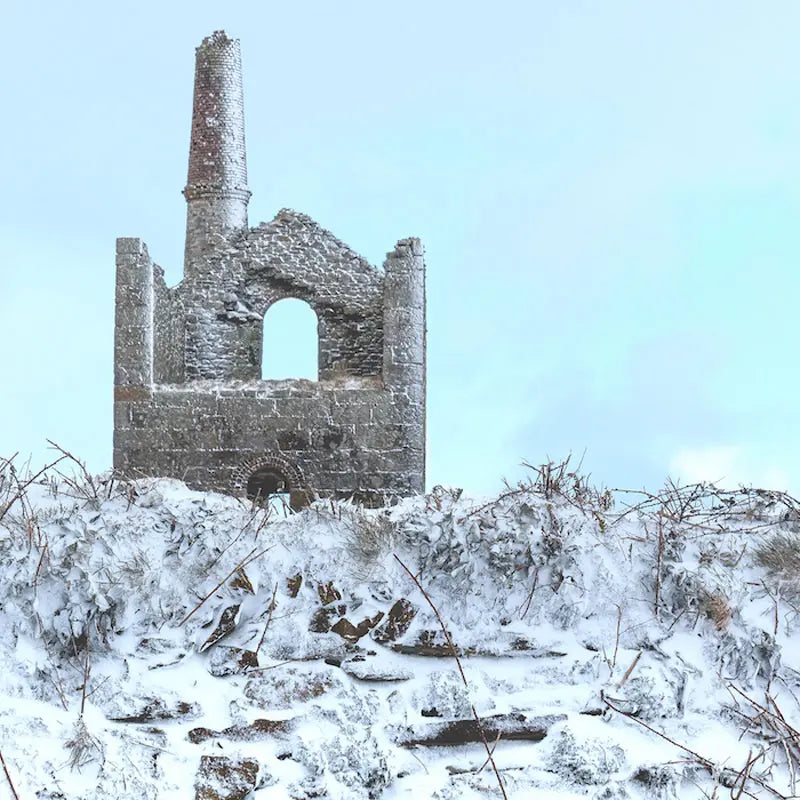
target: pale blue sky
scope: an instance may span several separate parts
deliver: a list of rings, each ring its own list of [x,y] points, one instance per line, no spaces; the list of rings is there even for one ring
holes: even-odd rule
[[[376,264],[401,236],[419,235],[427,251],[429,343],[429,480],[486,492],[525,473],[518,462],[586,452],[584,467],[605,485],[657,488],[666,476],[752,482],[800,490],[797,341],[800,192],[800,57],[797,46],[800,6],[794,2],[493,2],[299,2],[290,4],[178,2],[35,4],[7,0],[4,9],[0,212],[0,328],[4,366],[0,396],[0,453],[33,452],[35,463],[46,457],[44,437],[54,438],[100,470],[110,466],[114,264],[115,236],[141,236],[173,284],[180,279],[194,47],[216,28],[242,39],[252,225],[287,206],[309,214]]]

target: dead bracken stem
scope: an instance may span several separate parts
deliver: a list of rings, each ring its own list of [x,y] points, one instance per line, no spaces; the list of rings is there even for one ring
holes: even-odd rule
[[[620,632],[622,613],[622,606],[617,606],[618,613],[617,617],[616,632],[614,652],[612,657],[611,670],[613,674],[614,668],[615,670],[620,638]]]
[[[271,546],[257,552],[255,547],[211,590],[201,599],[201,601],[180,621],[179,626],[184,625],[203,605],[216,591],[226,583],[228,579],[240,569],[242,569],[269,551],[273,547]]]
[[[437,608],[417,578],[397,555],[393,554],[395,559],[412,580],[419,590],[437,618],[448,646],[455,661],[465,687],[470,688],[461,663],[457,649]],[[488,743],[482,723],[474,705],[470,703],[471,709],[487,754],[487,761],[491,764],[499,785],[503,798],[508,799],[502,779],[493,756],[493,750]]]
[[[796,752],[795,760],[800,762],[800,732],[788,723],[785,718],[774,699],[771,695],[767,694],[767,702],[773,706],[774,711],[757,702],[739,689],[731,684],[728,687],[739,695],[759,711],[759,717],[768,721],[774,727],[779,728],[782,736],[792,744]]]
[[[40,556],[35,572],[33,582],[34,588],[38,587],[38,581],[40,573],[43,563],[45,557],[48,551],[48,543],[45,543],[41,551]]]
[[[24,482],[18,482],[18,490],[6,505],[0,511],[0,521],[6,516],[14,504],[25,497],[27,487],[34,483],[37,480],[47,471],[68,457],[63,455],[49,463],[31,477]]]
[[[525,619],[530,609],[537,586],[539,575],[539,566],[536,566],[533,580],[530,592],[526,600],[517,612],[521,612],[520,619]]]
[[[64,688],[53,656],[49,648],[45,634],[45,630],[42,618],[37,611],[36,616],[39,626],[40,634],[42,643],[49,660],[53,667],[55,677],[48,676],[56,689],[60,699],[63,708],[66,712],[68,709],[68,704]]]
[[[284,666],[288,664],[296,663],[302,659],[288,659],[268,666],[262,667],[258,667],[248,670],[248,674],[255,672],[263,672],[278,668]]]
[[[51,440],[47,439],[48,444],[54,449],[62,455],[62,458],[67,459],[75,464],[81,472],[87,488],[82,488],[73,480],[59,472],[58,474],[62,477],[69,487],[87,499],[99,500],[99,487],[96,485],[93,477],[86,467],[84,462],[81,461],[70,452]]]
[[[660,583],[664,541],[663,536],[663,517],[659,513],[657,521],[658,540],[657,549],[657,558],[655,584],[654,615],[658,616],[658,610],[660,595]]]
[[[271,515],[271,509],[268,505],[264,508],[260,508],[256,506],[251,511],[249,516],[245,521],[237,533],[222,549],[209,567],[210,571],[222,558],[227,551],[246,533],[248,529],[256,520],[260,512],[261,514],[261,519],[256,526],[253,532],[253,540],[257,539],[259,535],[269,520]]]
[[[91,671],[90,660],[91,618],[87,618],[86,639],[86,647],[83,674],[83,680],[81,688],[81,696],[80,717],[82,718],[84,714],[87,695],[87,688]]]
[[[493,756],[495,750],[500,740],[501,736],[501,731],[498,731],[496,738],[494,742],[491,747],[490,756]],[[475,774],[480,774],[490,761],[489,756],[480,767]]]
[[[5,761],[2,754],[2,751],[0,751],[0,762],[2,765],[10,790],[14,800],[19,800],[19,797],[16,791],[11,778]]]
[[[713,774],[718,772],[714,762],[685,746],[658,730],[654,728],[632,714],[624,711],[608,701],[601,691],[601,698],[607,707],[621,715],[635,722],[660,738],[691,756],[695,762]],[[737,781],[742,778],[742,784],[739,788],[737,794],[731,797],[739,797],[745,795],[755,800],[759,800],[758,796],[746,790],[744,785],[748,779],[781,800],[790,800],[750,773],[753,761],[750,756],[745,766],[737,775]]]
[[[269,607],[267,621],[266,619],[265,625],[255,651],[256,657],[264,641],[266,633],[272,618],[276,605],[276,596],[278,585],[276,582],[272,595]]]
[[[638,662],[642,654],[641,649],[636,655],[633,660],[631,664],[623,675],[621,681],[616,685],[619,690],[626,682],[632,673]]]

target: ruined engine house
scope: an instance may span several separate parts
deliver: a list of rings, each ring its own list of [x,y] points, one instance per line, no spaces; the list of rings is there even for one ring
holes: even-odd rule
[[[239,42],[217,31],[197,48],[188,178],[184,193],[187,205],[184,277],[176,287],[167,287],[162,269],[152,262],[142,239],[117,239],[115,347],[114,468],[125,477],[158,476],[179,478],[194,488],[256,498],[288,491],[295,505],[308,495],[347,497],[375,501],[425,490],[425,268],[421,243],[416,237],[399,241],[379,270],[305,215],[284,209],[271,221],[249,229],[241,60]],[[317,315],[318,380],[261,380],[263,349],[285,347],[285,341],[263,341],[263,319],[274,302],[288,297],[305,301]]]

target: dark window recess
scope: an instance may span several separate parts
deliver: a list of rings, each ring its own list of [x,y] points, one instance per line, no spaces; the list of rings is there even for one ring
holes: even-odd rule
[[[282,493],[287,493],[292,488],[283,474],[271,467],[267,467],[256,470],[252,473],[247,483],[247,498],[258,503],[265,503],[271,495]]]

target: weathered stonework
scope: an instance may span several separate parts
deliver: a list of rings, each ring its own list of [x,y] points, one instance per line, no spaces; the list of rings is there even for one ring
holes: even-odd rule
[[[253,497],[288,490],[297,501],[311,494],[379,499],[424,491],[425,458],[425,267],[419,239],[400,240],[380,271],[305,215],[282,209],[271,222],[247,229],[248,197],[239,42],[217,31],[197,48],[193,118],[187,187],[187,230],[183,281],[171,289],[140,239],[117,239],[114,466],[123,476],[154,475],[181,478],[194,487]],[[304,299],[318,316],[319,380],[261,381],[262,348],[283,344],[263,340],[263,317],[273,303],[284,298]]]

